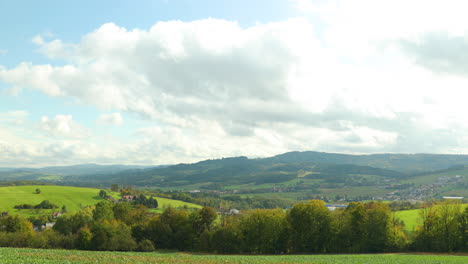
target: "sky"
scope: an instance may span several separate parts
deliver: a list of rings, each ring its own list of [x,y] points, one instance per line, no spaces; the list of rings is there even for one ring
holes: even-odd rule
[[[356,154],[387,153],[435,153],[468,154],[468,117],[466,113],[468,93],[468,7],[467,1],[301,0],[158,0],[44,1],[0,0],[0,167],[36,167],[87,163],[157,165],[195,162],[200,160],[235,156],[266,157],[290,151],[318,151]]]

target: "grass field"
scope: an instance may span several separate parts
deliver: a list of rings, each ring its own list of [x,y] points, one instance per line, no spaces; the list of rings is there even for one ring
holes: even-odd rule
[[[35,209],[19,210],[12,208],[16,205],[23,204],[30,204],[35,205],[44,200],[48,200],[59,207],[66,206],[68,212],[74,212],[79,211],[81,207],[93,205],[102,200],[98,195],[100,189],[60,186],[26,186],[4,187],[0,187],[0,211],[8,211],[11,215],[18,214],[28,217],[34,215],[51,214],[55,209],[47,210],[42,209],[40,210]],[[183,202],[164,198],[157,198],[160,208],[165,208],[171,206],[175,208],[182,207],[186,205],[190,208],[200,208],[200,206],[193,204]],[[108,191],[108,194],[113,196],[115,198],[119,198],[119,193],[115,193]],[[36,187],[41,190],[41,194],[35,194]]]
[[[395,216],[400,219],[405,223],[405,229],[408,231],[414,231],[417,225],[421,223],[418,222],[419,217],[420,219],[419,213],[420,209],[415,209],[413,210],[407,210],[399,211],[395,212]]]
[[[218,263],[241,263],[245,264],[264,263],[308,263],[323,264],[327,263],[334,264],[353,264],[362,263],[385,264],[389,263],[404,264],[410,263],[415,264],[426,264],[438,263],[457,264],[467,263],[468,256],[432,255],[388,254],[343,255],[282,255],[272,256],[264,255],[260,256],[230,255],[207,255],[183,253],[153,253],[107,252],[74,251],[60,250],[25,249],[10,248],[0,248],[0,263],[4,264],[19,263],[118,263],[191,263],[200,264],[205,263],[209,264]]]
[[[405,223],[405,229],[408,231],[414,231],[417,226],[417,225],[421,224],[418,219],[420,219],[420,215],[419,213],[421,209],[416,209],[412,210],[407,210],[399,211],[395,212],[395,216],[400,219]],[[462,204],[461,207],[463,208],[468,207],[468,204]]]

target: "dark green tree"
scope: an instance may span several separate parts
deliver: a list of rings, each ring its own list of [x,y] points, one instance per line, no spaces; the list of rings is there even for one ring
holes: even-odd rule
[[[104,190],[100,190],[99,194],[99,198],[100,197],[104,199],[107,197],[107,192]]]
[[[331,221],[331,214],[323,201],[319,200],[313,200],[308,202],[296,204],[288,213],[287,220],[290,227],[290,234],[291,244],[293,252],[302,253],[323,253],[327,252],[330,246],[331,239],[333,235]]]
[[[100,201],[102,202],[97,203],[94,210],[93,211],[93,217],[94,221],[110,220],[114,219],[114,215],[111,204],[109,202],[105,201]]]

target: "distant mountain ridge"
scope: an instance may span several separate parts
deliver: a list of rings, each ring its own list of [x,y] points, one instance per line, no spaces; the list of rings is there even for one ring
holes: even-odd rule
[[[309,151],[301,152],[296,151],[282,154],[269,158],[283,162],[298,162],[302,161],[307,162],[313,162],[339,164],[350,164],[367,166],[394,170],[409,174],[414,173],[428,172],[433,171],[446,169],[458,165],[468,165],[468,155],[442,154],[387,154],[389,153],[379,154],[353,155],[348,154],[330,153]]]
[[[128,170],[152,168],[158,166],[120,165],[110,165],[88,164],[77,164],[79,165],[61,166],[52,166],[40,168],[0,168],[0,181],[34,180],[56,180],[61,179],[61,177],[85,175],[95,175],[112,174]]]
[[[164,167],[128,170],[109,175],[102,175],[98,177],[83,175],[75,179],[76,181],[106,184],[116,183],[160,187],[213,184],[217,185],[268,184],[282,183],[301,178],[318,180],[331,183],[350,184],[350,181],[365,183],[370,181],[377,182],[394,179],[400,179],[418,174],[434,172],[468,164],[468,155],[418,154],[383,154],[355,155],[307,151],[305,152],[290,152],[267,158],[250,159],[246,157],[236,157],[206,160],[191,164],[180,164]]]
[[[246,157],[236,157],[206,160],[191,164],[180,164],[168,166],[139,166],[86,164],[72,166],[50,167],[35,169],[18,169],[14,171],[6,171],[0,168],[0,180],[40,180],[65,182],[74,185],[107,185],[115,183],[154,187],[193,186],[224,185],[222,186],[253,184],[273,184],[304,180],[320,182],[330,186],[334,184],[351,185],[380,183],[398,179],[404,179],[415,175],[440,171],[450,170],[468,165],[468,155],[422,154],[380,154],[358,155],[306,151],[304,152],[289,152],[271,157],[250,159]]]

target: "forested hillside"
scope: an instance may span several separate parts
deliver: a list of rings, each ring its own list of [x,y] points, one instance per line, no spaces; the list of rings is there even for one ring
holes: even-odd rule
[[[55,184],[67,185],[104,187],[113,184],[128,184],[142,187],[184,190],[205,190],[247,193],[266,193],[277,192],[289,196],[294,195],[293,199],[307,199],[317,196],[326,198],[344,196],[356,199],[385,199],[392,200],[398,197],[405,199],[422,199],[447,195],[466,195],[464,189],[468,183],[468,171],[464,165],[468,165],[468,155],[405,154],[350,155],[318,152],[291,152],[272,157],[251,159],[244,157],[236,157],[201,161],[196,163],[154,167],[104,166],[84,165],[68,167],[53,167],[38,169],[4,170],[0,171],[0,180],[11,181],[38,180]]]

